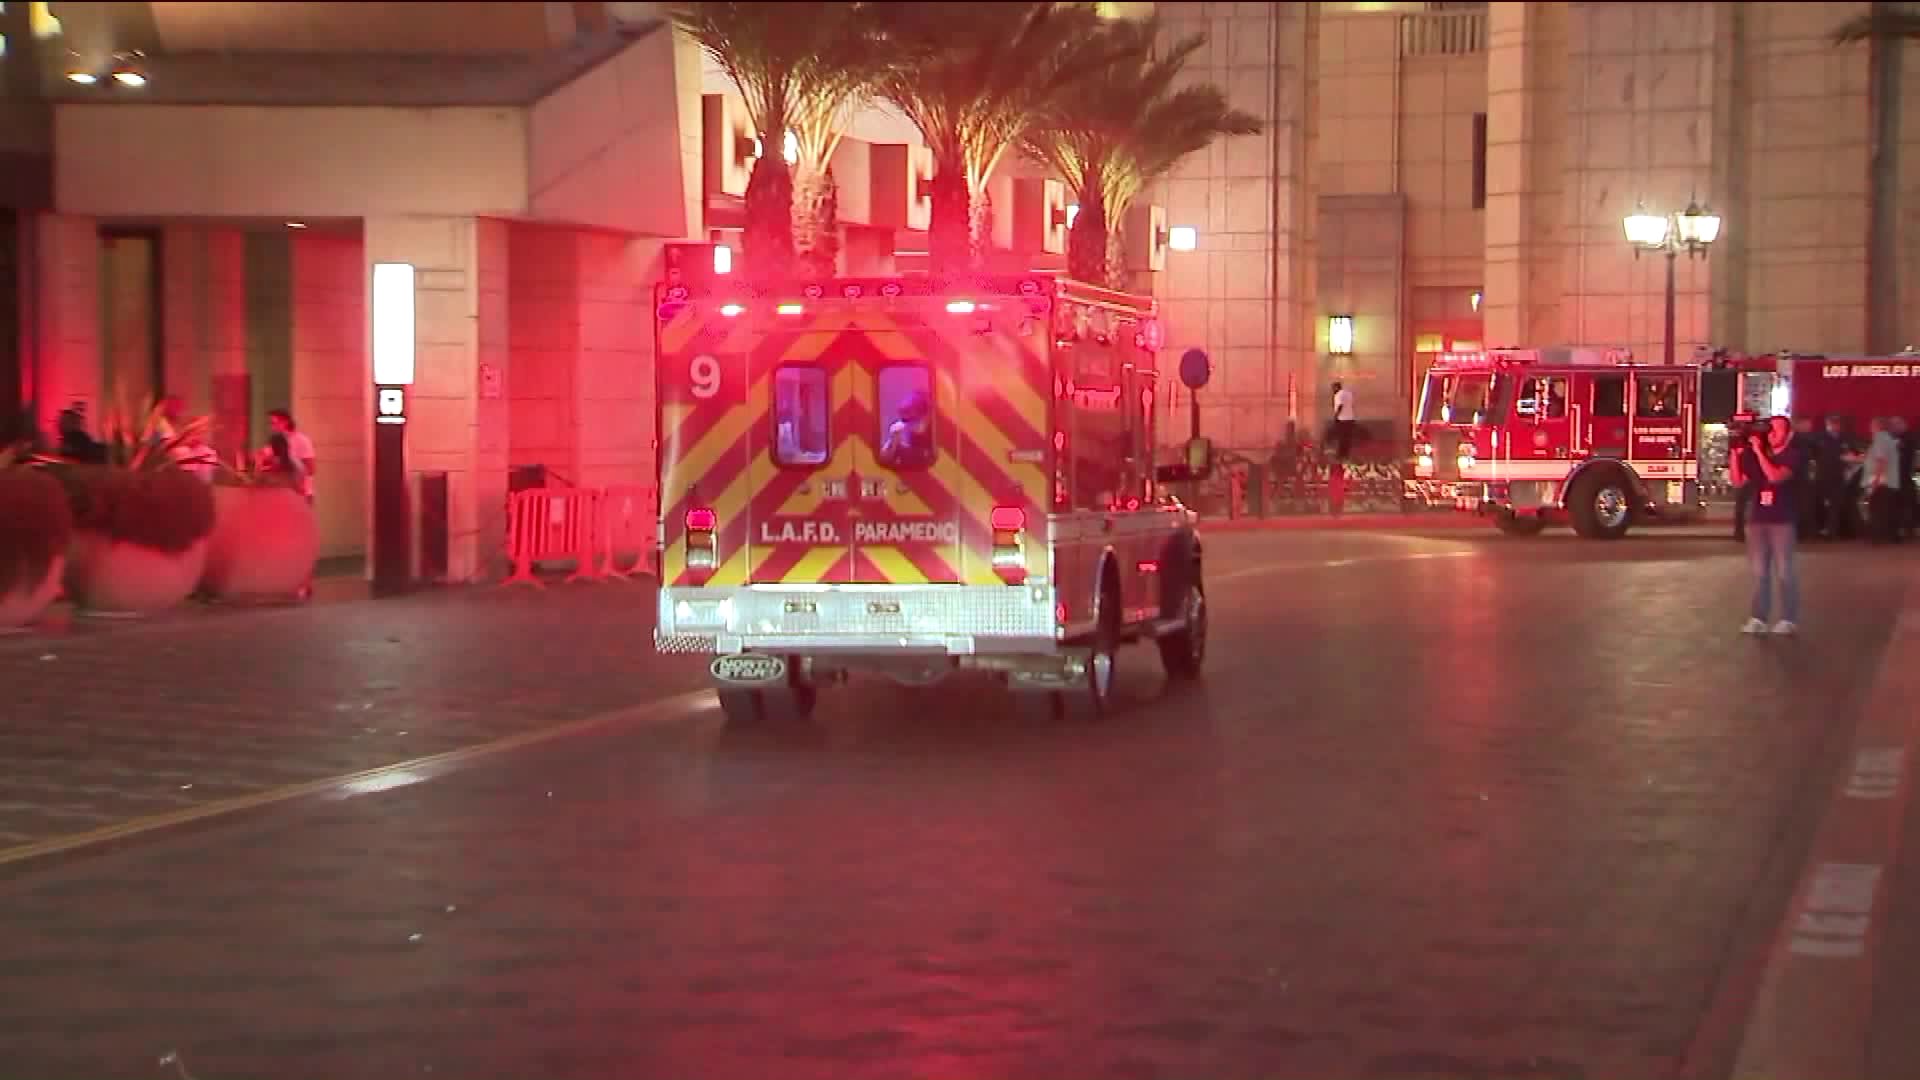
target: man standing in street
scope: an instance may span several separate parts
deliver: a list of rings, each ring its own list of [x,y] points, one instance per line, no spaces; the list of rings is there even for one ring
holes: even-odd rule
[[[1899,447],[1888,419],[1877,417],[1871,421],[1872,436],[1864,464],[1863,479],[1868,495],[1868,535],[1872,544],[1894,543],[1900,540],[1900,502],[1906,496],[1899,472]]]
[[[1343,462],[1349,459],[1356,425],[1355,399],[1353,391],[1344,387],[1343,382],[1335,381],[1332,385],[1332,398],[1337,457]]]
[[[1916,441],[1906,418],[1896,416],[1891,419],[1891,430],[1897,445],[1897,474],[1899,485],[1896,513],[1897,529],[1902,538],[1912,538],[1920,527],[1920,490],[1915,489],[1914,474],[1916,460]]]
[[[1788,636],[1796,633],[1799,601],[1795,559],[1797,542],[1799,453],[1792,444],[1792,425],[1786,417],[1771,417],[1767,434],[1749,433],[1747,444],[1730,456],[1730,481],[1737,486],[1754,483],[1746,543],[1754,581],[1750,617],[1743,626],[1744,633]],[[1768,627],[1776,585],[1779,593],[1779,620]]]

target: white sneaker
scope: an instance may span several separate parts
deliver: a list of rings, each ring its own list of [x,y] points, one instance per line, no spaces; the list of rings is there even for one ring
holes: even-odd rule
[[[1796,623],[1783,619],[1774,624],[1771,630],[1772,634],[1780,636],[1793,636],[1797,631]]]
[[[1758,618],[1749,618],[1742,628],[1742,632],[1749,635],[1767,634],[1768,630],[1767,624]]]

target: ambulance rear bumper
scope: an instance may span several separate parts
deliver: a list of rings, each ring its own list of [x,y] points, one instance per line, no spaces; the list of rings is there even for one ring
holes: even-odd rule
[[[659,590],[656,648],[663,653],[737,654],[747,652],[861,656],[916,655],[960,656],[1045,654],[1055,652],[1058,640],[1054,590],[1049,586],[920,585],[752,585],[732,587],[664,587]]]

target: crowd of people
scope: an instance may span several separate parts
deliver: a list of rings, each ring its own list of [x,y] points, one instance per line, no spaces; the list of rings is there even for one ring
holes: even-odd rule
[[[1917,438],[1903,417],[1874,418],[1864,438],[1852,431],[1844,417],[1829,416],[1820,428],[1806,418],[1794,424],[1787,442],[1796,453],[1795,534],[1801,540],[1865,540],[1877,544],[1898,543],[1920,532],[1920,488],[1914,484]],[[1745,471],[1746,484],[1735,484],[1735,539],[1744,539],[1758,486],[1756,469]]]
[[[110,448],[93,432],[84,402],[74,402],[58,414],[53,438],[48,438],[30,411],[23,410],[13,417],[0,417],[0,448],[9,447],[54,456],[79,464],[108,464]],[[281,408],[269,412],[272,434],[252,457],[255,470],[280,476],[312,504],[316,453],[310,437],[300,431],[289,410]],[[222,464],[203,426],[185,424],[183,400],[175,396],[162,399],[149,436],[156,445],[170,446],[168,451],[180,468],[211,484]]]

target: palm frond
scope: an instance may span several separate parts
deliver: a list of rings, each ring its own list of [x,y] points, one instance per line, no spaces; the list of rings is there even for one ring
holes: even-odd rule
[[[1843,44],[1866,40],[1913,39],[1920,38],[1920,15],[1889,11],[1877,11],[1848,20],[1833,31],[1831,37],[1834,43]]]

